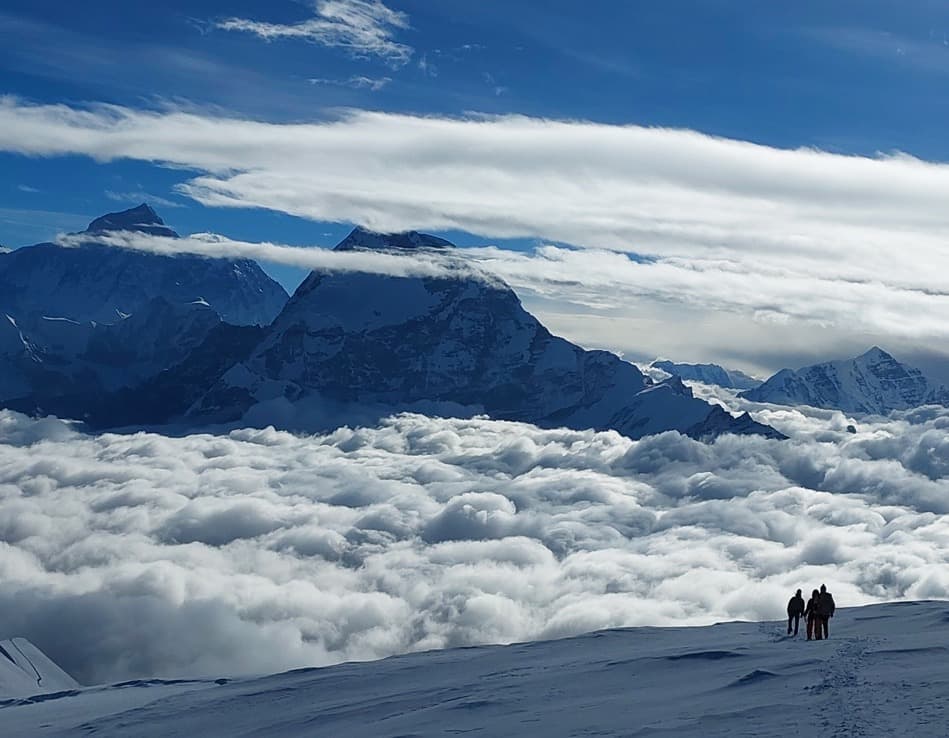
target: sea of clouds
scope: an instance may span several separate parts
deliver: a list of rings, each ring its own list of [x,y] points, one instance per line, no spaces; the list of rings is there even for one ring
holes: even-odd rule
[[[634,442],[614,432],[547,430],[510,422],[400,415],[369,428],[342,428],[323,436],[299,436],[266,428],[173,437],[152,433],[87,435],[65,422],[0,411],[0,636],[26,636],[84,683],[150,676],[232,675],[374,658],[420,649],[550,638],[614,626],[712,623],[720,620],[781,618],[792,590],[827,583],[842,607],[897,598],[949,598],[949,484],[949,408],[927,408],[859,422],[856,435],[845,430],[853,420],[835,412],[752,405],[757,417],[793,437],[786,441],[730,436],[705,444],[671,432]],[[720,396],[736,410],[742,402]]]

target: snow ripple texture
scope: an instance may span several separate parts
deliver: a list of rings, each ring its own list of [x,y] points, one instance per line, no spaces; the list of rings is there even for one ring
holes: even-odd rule
[[[779,737],[810,731],[831,738],[933,738],[946,735],[945,692],[949,679],[945,656],[949,642],[947,602],[915,602],[838,610],[828,641],[783,638],[784,622],[724,624],[701,628],[645,628],[605,631],[554,641],[420,653],[381,661],[301,670],[254,679],[128,682],[0,705],[0,724],[19,735],[174,736],[348,736],[352,738],[422,738],[464,735],[534,738],[550,736],[674,736],[686,738]]]

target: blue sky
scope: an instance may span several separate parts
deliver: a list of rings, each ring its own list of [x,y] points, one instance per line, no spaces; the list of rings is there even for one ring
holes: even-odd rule
[[[947,160],[944,123],[949,113],[949,4],[932,1],[804,1],[792,5],[724,0],[666,0],[661,3],[596,0],[582,4],[560,0],[461,2],[457,0],[351,0],[125,3],[96,0],[80,3],[6,1],[0,11],[0,92],[25,105],[62,104],[74,109],[106,103],[137,111],[173,110],[278,124],[331,120],[349,109],[461,118],[485,114],[681,129],[783,149],[810,147],[826,152],[875,157],[880,153],[906,152],[930,163]],[[344,236],[352,219],[343,213],[334,223],[325,208],[307,218],[293,207],[259,207],[260,201],[243,196],[239,207],[218,207],[175,190],[201,169],[179,161],[169,168],[153,155],[96,161],[78,148],[74,154],[32,156],[0,152],[0,244],[17,247],[81,227],[94,216],[147,200],[181,233],[210,231],[241,240],[328,246]],[[522,251],[559,234],[471,227],[471,233],[450,233],[462,244],[491,242]],[[349,12],[375,8],[368,24],[334,21],[334,11]],[[271,271],[292,289],[300,271],[271,264]],[[301,23],[338,23],[301,38]],[[881,326],[874,326],[853,339],[855,347]]]
[[[460,2],[456,0],[389,2],[392,9],[404,12],[411,27],[394,31],[393,40],[411,50],[407,63],[396,68],[378,55],[355,59],[341,49],[292,38],[263,43],[254,35],[218,29],[214,24],[232,17],[287,24],[300,23],[315,14],[307,2],[169,2],[134,5],[96,0],[78,4],[8,0],[4,4],[0,55],[5,91],[38,100],[89,100],[129,104],[161,99],[186,100],[274,120],[309,119],[336,105],[428,113],[499,112],[686,127],[731,137],[788,146],[804,144],[858,151],[897,148],[938,156],[942,148],[938,116],[947,106],[938,94],[949,70],[949,7],[940,2],[910,1],[797,2],[792,7],[735,0],[670,0],[662,3],[597,0],[583,5],[562,0]],[[357,76],[392,80],[378,91],[307,82],[313,78],[342,81]]]
[[[394,36],[412,50],[408,63],[396,68],[380,57],[354,58],[344,50],[293,38],[265,42],[253,35],[214,28],[214,22],[234,16],[290,24],[312,17],[312,6],[302,2],[171,2],[134,4],[96,0],[80,3],[7,0],[0,14],[0,92],[43,102],[105,102],[136,106],[179,100],[268,120],[311,120],[338,106],[419,113],[508,113],[680,127],[783,147],[814,146],[833,151],[868,153],[898,149],[941,161],[949,153],[943,130],[949,109],[949,77],[949,5],[938,2],[803,2],[792,5],[724,0],[598,1],[591,2],[492,0],[480,2],[398,0],[388,5],[407,14],[411,26]],[[0,156],[0,186],[4,190],[0,243],[19,245],[117,206],[118,198],[146,192],[184,207],[173,210],[160,201],[155,206],[184,231],[216,229],[243,238],[267,237],[306,242],[338,229],[263,214],[205,210],[172,194],[180,175],[149,165],[125,162],[103,166],[78,158],[42,160]],[[342,83],[357,77],[389,81],[380,89],[354,89]],[[62,212],[45,225],[16,210]]]

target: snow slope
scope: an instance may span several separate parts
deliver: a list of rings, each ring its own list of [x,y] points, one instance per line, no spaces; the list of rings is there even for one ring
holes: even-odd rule
[[[46,694],[78,689],[78,683],[62,670],[39,649],[26,639],[14,638],[0,642],[0,700],[25,697],[40,694]],[[0,727],[4,724],[0,715]]]
[[[901,363],[879,347],[873,347],[861,356],[851,359],[828,362],[805,367],[796,371],[788,369],[782,370],[754,389],[741,393],[741,397],[755,401],[789,405],[802,404],[823,408],[837,409],[844,412],[885,414],[893,410],[903,410],[927,404],[949,404],[949,389],[931,383],[920,370]]]
[[[418,738],[458,735],[537,737],[558,736],[788,736],[809,728],[819,736],[943,737],[947,732],[949,669],[945,656],[949,646],[949,602],[911,602],[839,610],[831,625],[831,640],[816,642],[786,638],[783,623],[729,623],[700,628],[645,628],[604,631],[561,640],[419,653],[378,661],[302,670],[254,679],[131,682],[48,698],[11,700],[0,707],[0,727],[5,735],[56,736],[346,736],[350,738]]]

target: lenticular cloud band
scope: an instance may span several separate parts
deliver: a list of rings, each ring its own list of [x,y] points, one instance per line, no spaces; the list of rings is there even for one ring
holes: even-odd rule
[[[340,429],[326,436],[297,436],[268,429],[175,438],[152,434],[86,436],[59,422],[0,412],[0,576],[0,631],[28,636],[80,680],[91,683],[139,676],[255,673],[439,647],[547,638],[612,626],[709,623],[732,618],[780,618],[790,591],[831,581],[840,605],[948,595],[945,466],[934,451],[946,445],[946,411],[929,408],[864,425],[856,436],[847,433],[844,415],[779,408],[763,411],[767,421],[794,435],[792,442],[729,436],[708,445],[671,433],[634,442],[613,433],[546,430],[505,422],[398,416],[376,428]]]
[[[81,153],[102,160],[129,158],[163,162],[206,172],[182,185],[182,190],[207,204],[268,208],[316,219],[357,222],[380,230],[458,228],[493,237],[534,236],[583,245],[636,250],[666,256],[703,253],[772,255],[778,246],[799,258],[829,264],[854,248],[872,258],[875,246],[932,248],[949,226],[942,204],[949,193],[949,167],[902,156],[871,158],[839,155],[809,150],[782,150],[685,131],[508,116],[493,118],[446,119],[354,111],[341,119],[307,124],[278,124],[178,111],[145,111],[115,106],[84,108],[26,104],[8,96],[0,101],[0,149],[43,157]],[[904,259],[889,265],[902,270]]]

